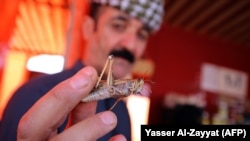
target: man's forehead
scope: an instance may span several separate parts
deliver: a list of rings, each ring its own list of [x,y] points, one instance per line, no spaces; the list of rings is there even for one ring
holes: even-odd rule
[[[161,26],[164,14],[164,0],[93,0],[93,2],[113,7],[118,9],[132,17],[133,17],[140,20],[144,25],[154,32],[155,31],[159,30],[160,26]]]
[[[132,17],[126,13],[122,11],[112,7],[108,7],[104,6],[106,7],[102,7],[103,12],[102,10],[101,15],[103,15],[102,17],[104,16],[105,17],[110,21],[119,21],[128,22],[132,22],[132,20],[134,20],[138,21],[141,27],[140,28],[145,30],[150,33],[150,31],[149,27],[145,24],[143,23],[139,20],[133,17]]]

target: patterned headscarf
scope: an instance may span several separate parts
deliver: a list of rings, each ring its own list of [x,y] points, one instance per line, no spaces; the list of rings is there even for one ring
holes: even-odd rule
[[[119,9],[133,17],[134,17],[140,20],[149,27],[152,32],[158,31],[163,21],[164,11],[164,0],[93,0],[93,2],[94,2],[111,6]]]

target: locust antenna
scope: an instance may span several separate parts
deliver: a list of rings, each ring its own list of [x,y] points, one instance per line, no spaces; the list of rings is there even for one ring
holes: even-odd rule
[[[149,83],[154,84],[156,83],[150,80],[145,80],[145,77],[148,71],[146,70],[144,74],[142,79],[146,82],[151,82]]]

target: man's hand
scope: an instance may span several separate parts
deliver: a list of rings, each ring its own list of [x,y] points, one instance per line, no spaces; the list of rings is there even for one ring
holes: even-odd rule
[[[80,141],[84,140],[87,141],[91,141],[96,140],[104,135],[114,129],[117,123],[117,119],[114,113],[110,111],[106,111],[95,115],[95,112],[97,104],[96,102],[86,103],[80,103],[81,99],[88,95],[89,93],[95,85],[98,76],[96,70],[91,67],[85,67],[72,77],[62,82],[56,86],[52,89],[34,104],[25,114],[21,119],[18,126],[18,132],[17,141],[43,141],[47,140],[64,141]],[[58,135],[57,129],[63,122],[70,113],[70,120],[68,128]],[[125,137],[122,135],[117,135],[110,140],[125,140]]]

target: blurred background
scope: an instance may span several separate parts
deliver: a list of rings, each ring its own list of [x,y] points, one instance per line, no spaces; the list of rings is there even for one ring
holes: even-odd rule
[[[128,98],[128,103],[137,103],[137,105],[128,105],[131,112],[136,109],[144,111],[134,116],[142,118],[134,122],[138,124],[223,124],[250,124],[250,94],[249,90],[250,58],[250,0],[166,0],[165,11],[166,11],[164,23],[159,33],[155,34],[149,42],[148,47],[142,59],[138,61],[131,75],[136,78],[141,77],[148,79],[155,83],[149,86],[153,89],[151,94],[138,98],[132,100]],[[12,94],[20,85],[38,75],[46,73],[50,74],[58,72],[70,66],[78,57],[81,51],[78,47],[85,43],[81,38],[80,22],[88,7],[87,0],[0,0],[0,107],[0,116]],[[138,103],[143,103],[142,107],[138,107]]]

